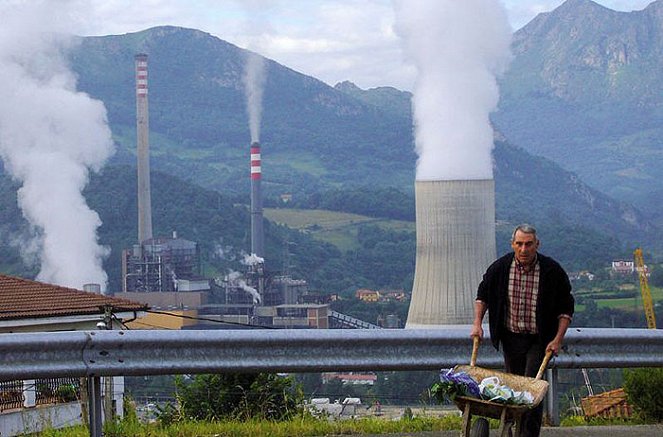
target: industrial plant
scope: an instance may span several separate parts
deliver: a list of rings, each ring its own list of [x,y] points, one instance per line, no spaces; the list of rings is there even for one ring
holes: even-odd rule
[[[149,304],[154,309],[189,318],[189,322],[183,322],[178,327],[184,329],[221,329],[245,327],[300,328],[378,328],[376,326],[330,310],[328,304],[313,301],[306,280],[266,271],[264,259],[264,241],[261,181],[262,176],[260,146],[257,141],[250,144],[250,179],[251,255],[245,258],[246,269],[242,272],[231,272],[220,278],[206,278],[202,276],[200,253],[198,243],[178,237],[176,231],[167,237],[154,237],[152,231],[149,154],[148,60],[147,54],[137,54],[135,59],[136,125],[137,132],[138,242],[122,252],[122,291],[118,296]],[[153,322],[154,327],[163,326],[163,322]]]

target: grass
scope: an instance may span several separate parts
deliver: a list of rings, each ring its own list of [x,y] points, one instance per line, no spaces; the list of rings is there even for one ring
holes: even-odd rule
[[[640,313],[644,314],[642,297],[639,284],[634,283],[632,288],[635,292],[634,297],[620,298],[614,298],[614,295],[630,288],[625,286],[622,290],[581,290],[576,294],[580,296],[585,295],[593,295],[591,296],[601,295],[605,298],[600,298],[594,297],[597,307],[602,308],[608,308]],[[654,304],[663,302],[663,288],[650,286],[650,290]],[[584,311],[586,305],[576,305],[576,311]]]
[[[335,420],[317,419],[310,416],[302,416],[285,422],[273,422],[262,420],[216,422],[186,421],[164,426],[149,424],[126,420],[106,426],[103,434],[109,437],[192,437],[205,436],[228,437],[314,437],[334,435],[370,435],[460,430],[462,418],[456,414],[441,417],[415,417],[410,419],[388,420],[373,417],[348,420]],[[582,416],[570,416],[562,419],[561,427],[627,425],[638,425],[646,423],[639,419],[603,418],[586,419]],[[90,435],[86,427],[79,426],[56,430],[48,430],[34,436],[42,437],[86,437]],[[497,428],[500,422],[490,418],[491,429]]]
[[[276,208],[264,208],[264,214],[266,218],[277,223],[308,233],[315,239],[332,244],[342,251],[358,249],[357,236],[359,227],[366,224],[372,224],[389,230],[414,232],[416,225],[412,222],[375,218],[357,214],[322,210],[316,210]]]
[[[368,418],[331,421],[304,416],[289,421],[275,422],[261,420],[216,422],[185,421],[166,426],[160,426],[156,424],[144,424],[134,421],[123,421],[106,427],[105,434],[110,437],[130,436],[141,437],[169,437],[173,436],[184,437],[210,436],[227,437],[256,437],[260,436],[281,437],[307,437],[333,435],[362,434],[378,434],[451,430],[460,429],[461,418],[456,415],[441,417],[418,417],[393,421],[376,418]],[[49,430],[37,435],[44,437],[87,437],[89,434],[86,427],[78,426],[59,430]]]

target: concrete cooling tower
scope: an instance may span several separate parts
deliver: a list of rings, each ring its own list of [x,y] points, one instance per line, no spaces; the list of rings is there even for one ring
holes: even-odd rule
[[[416,207],[416,264],[414,281],[406,328],[431,328],[472,323],[476,290],[485,270],[496,257],[495,236],[495,209],[494,180],[415,181]]]

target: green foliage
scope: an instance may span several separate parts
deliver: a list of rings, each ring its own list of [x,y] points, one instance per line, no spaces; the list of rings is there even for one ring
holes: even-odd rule
[[[663,421],[663,396],[660,395],[663,393],[663,368],[642,368],[625,370],[624,381],[624,388],[629,403],[644,419],[659,422]]]
[[[262,373],[258,374],[227,374],[197,375],[190,381],[186,381],[181,376],[175,380],[178,400],[182,417],[195,420],[212,420],[231,419],[246,420],[252,418],[271,420],[286,420],[299,412],[303,396],[300,389],[291,377],[283,377],[273,374]]]
[[[651,274],[649,278],[649,284],[653,286],[659,287],[663,287],[663,268],[659,265],[653,265],[652,267]]]
[[[63,384],[58,386],[55,393],[58,401],[63,402],[72,402],[77,400],[78,396],[78,392],[77,387],[72,384]]]

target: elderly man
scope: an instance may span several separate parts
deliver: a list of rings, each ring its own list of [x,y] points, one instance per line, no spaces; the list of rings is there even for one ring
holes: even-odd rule
[[[535,377],[547,350],[557,355],[561,347],[563,339],[574,313],[574,301],[568,276],[560,265],[553,259],[538,253],[539,241],[534,227],[523,223],[515,228],[511,242],[513,253],[509,253],[496,260],[487,270],[478,288],[475,306],[475,314],[471,336],[483,338],[482,321],[487,310],[489,314],[490,339],[497,350],[501,342],[507,373]],[[534,437],[539,436],[542,419],[543,405],[539,405],[524,421],[521,436]]]

